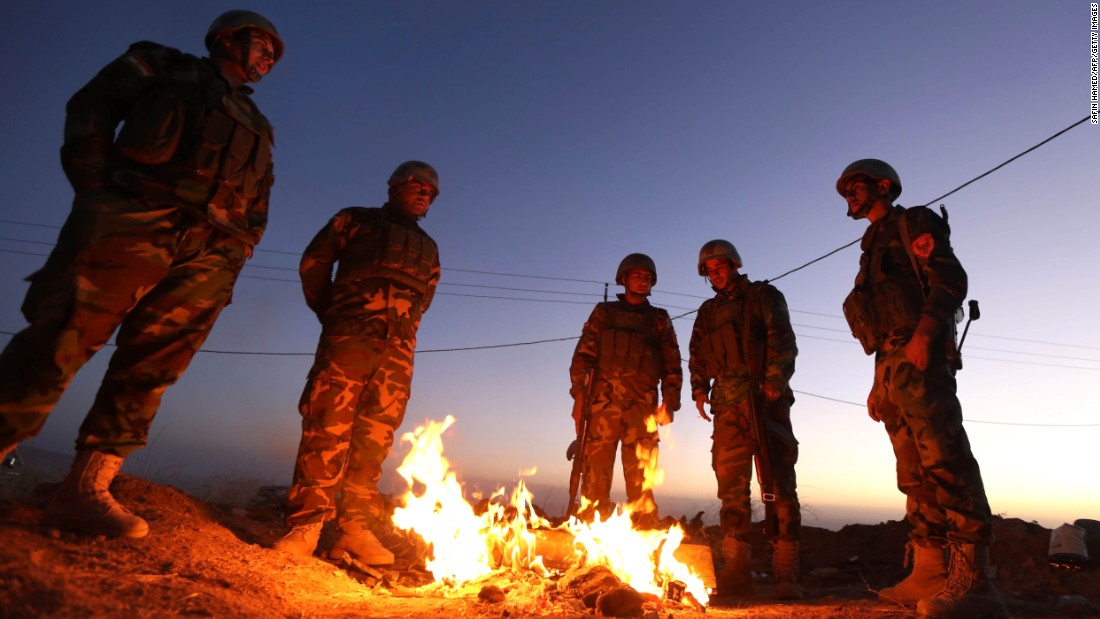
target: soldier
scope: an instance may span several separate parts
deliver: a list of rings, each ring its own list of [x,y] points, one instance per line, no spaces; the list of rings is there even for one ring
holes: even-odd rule
[[[314,237],[301,259],[300,272],[306,302],[322,322],[322,334],[299,406],[303,428],[285,520],[292,530],[273,547],[292,554],[311,555],[316,549],[323,523],[335,516],[339,534],[329,557],[353,566],[395,564],[394,550],[408,554],[412,549],[395,529],[377,487],[383,462],[392,448],[394,433],[402,423],[410,393],[416,337],[421,318],[430,306],[441,273],[436,242],[418,225],[439,193],[438,173],[428,164],[410,160],[398,166],[389,179],[389,200],[380,208],[347,207],[339,212]]]
[[[597,511],[604,520],[612,513],[610,494],[617,447],[622,442],[622,464],[627,500],[635,524],[640,527],[656,527],[658,514],[651,487],[645,483],[647,470],[651,473],[656,469],[659,439],[656,426],[669,424],[679,407],[682,379],[680,352],[672,323],[667,311],[650,305],[647,299],[657,279],[654,261],[644,254],[634,253],[625,257],[618,267],[615,282],[625,288],[616,301],[598,303],[585,324],[570,366],[571,394],[575,401],[572,414],[579,437],[586,397],[590,410],[581,493],[584,499],[579,517],[590,522]],[[658,385],[660,389],[662,404],[658,409]]]
[[[252,11],[229,11],[215,19],[204,38],[210,57],[200,58],[150,42],[136,42],[68,101],[61,160],[75,194],[73,208],[44,267],[32,275],[21,311],[30,324],[13,338],[0,356],[0,454],[37,433],[76,372],[117,330],[116,349],[95,400],[80,429],[73,466],[46,511],[46,525],[111,536],[143,537],[149,525],[115,501],[108,488],[126,457],[144,445],[163,392],[181,376],[227,303],[240,270],[265,231],[272,174],[273,129],[251,100],[249,84],[267,75],[283,53],[283,43],[271,22]]]
[[[701,246],[697,268],[699,275],[706,277],[717,294],[701,305],[691,334],[689,368],[692,396],[702,420],[713,423],[712,465],[717,479],[724,564],[717,578],[718,595],[752,594],[749,535],[751,522],[750,491],[753,457],[758,458],[753,416],[759,412],[766,428],[767,451],[774,486],[764,491],[775,498],[768,507],[768,530],[773,548],[773,570],[776,577],[775,596],[784,600],[803,596],[798,580],[801,519],[794,466],[799,454],[790,419],[790,408],[795,399],[788,383],[794,372],[797,347],[784,295],[769,283],[752,281],[738,271],[743,263],[733,243],[716,239]],[[711,405],[711,417],[704,409]]]
[[[1007,617],[1001,597],[986,573],[992,539],[991,516],[980,471],[962,424],[962,409],[956,394],[953,316],[967,294],[967,275],[951,248],[947,222],[928,208],[893,205],[903,188],[896,170],[878,159],[863,159],[850,164],[837,179],[836,190],[846,201],[850,218],[870,221],[861,243],[860,270],[842,307],[850,327],[868,355],[875,354],[875,377],[867,402],[870,418],[884,424],[895,454],[899,490],[905,494],[914,569],[906,579],[878,594],[883,599],[916,606],[921,617]]]

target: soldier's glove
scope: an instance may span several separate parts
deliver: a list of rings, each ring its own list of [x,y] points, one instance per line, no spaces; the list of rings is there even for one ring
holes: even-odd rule
[[[579,446],[579,440],[573,440],[568,447],[566,453],[566,457],[568,461],[573,461],[577,454]]]

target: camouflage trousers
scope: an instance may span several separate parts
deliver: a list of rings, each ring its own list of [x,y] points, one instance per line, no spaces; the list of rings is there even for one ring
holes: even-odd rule
[[[30,324],[14,336],[0,356],[0,448],[36,435],[76,373],[117,331],[116,348],[96,397],[79,430],[77,449],[93,449],[124,457],[143,447],[164,391],[181,376],[205,340],[223,307],[229,303],[233,286],[246,259],[247,245],[177,207],[153,206],[105,189],[80,193],[45,266],[28,278],[31,283],[21,310]]]
[[[754,448],[750,411],[747,401],[743,400],[739,404],[728,408],[712,410],[713,421],[712,444],[712,467],[715,473],[721,505],[719,519],[724,536],[749,542],[752,517],[751,501]],[[797,542],[800,538],[801,520],[800,505],[797,493],[795,467],[798,457],[798,443],[793,434],[790,418],[790,406],[784,395],[778,401],[765,403],[768,413],[768,444],[772,468],[775,524],[774,539]]]
[[[903,346],[877,354],[873,395],[877,413],[888,433],[896,459],[898,489],[906,495],[907,518],[913,527],[911,537],[918,541],[938,543],[945,539],[958,542],[985,545],[992,543],[991,515],[980,471],[962,424],[962,409],[956,394],[956,381],[945,356],[933,357],[924,373],[906,359]]]
[[[651,489],[645,488],[646,467],[655,468],[657,464],[659,439],[655,420],[656,394],[647,400],[612,401],[608,395],[597,393],[593,398],[588,440],[585,453],[585,465],[582,474],[582,495],[591,504],[578,515],[583,519],[590,520],[596,510],[604,519],[612,513],[611,491],[616,453],[620,442],[622,446],[621,461],[627,500],[636,515],[656,517],[657,509]]]
[[[377,490],[384,461],[391,451],[395,432],[402,423],[410,393],[415,342],[383,340],[353,336],[322,336],[315,360],[299,405],[302,421],[302,436],[297,457],[292,486],[288,493],[287,523],[291,526],[327,521],[335,516],[339,523],[357,523],[373,529],[388,516],[384,499]]]

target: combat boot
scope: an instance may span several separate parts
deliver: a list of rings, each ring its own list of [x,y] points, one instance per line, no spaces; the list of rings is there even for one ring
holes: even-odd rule
[[[919,618],[938,619],[1008,619],[1007,609],[988,574],[989,558],[988,546],[953,542],[949,546],[950,558],[948,579],[943,588],[933,596],[922,599],[917,603],[917,614]]]
[[[906,563],[910,562],[911,555],[912,570],[910,574],[895,586],[882,589],[878,594],[879,601],[892,602],[909,606],[915,605],[921,599],[932,596],[946,585],[947,577],[947,564],[944,548],[939,545],[926,546],[916,542],[911,542],[907,545]]]
[[[727,537],[722,540],[721,553],[724,559],[724,564],[716,579],[716,594],[723,597],[728,596],[741,596],[753,594],[752,576],[749,567],[749,561],[751,557],[751,544],[733,538]]]
[[[361,566],[388,566],[394,563],[394,554],[379,541],[372,531],[359,523],[340,523],[337,539],[329,554],[330,558],[337,561],[357,568]]]
[[[307,557],[312,556],[317,546],[324,524],[319,522],[293,526],[289,532],[273,544],[272,549],[294,555]]]
[[[43,523],[47,528],[68,529],[92,535],[138,538],[146,536],[149,531],[148,523],[121,506],[109,492],[110,484],[117,474],[123,462],[122,457],[93,450],[78,451],[69,474],[57,489],[46,510]]]
[[[799,575],[799,545],[798,541],[776,540],[773,544],[773,570],[775,578],[774,598],[779,599],[802,599],[804,595],[803,591],[798,583]]]
[[[387,521],[373,529],[375,536],[394,556],[393,566],[397,569],[406,570],[424,566],[428,550],[428,546],[421,536],[412,531],[405,531]]]

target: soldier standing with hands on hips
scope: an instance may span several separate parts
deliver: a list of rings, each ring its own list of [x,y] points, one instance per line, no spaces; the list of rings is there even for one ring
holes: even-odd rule
[[[337,538],[329,557],[351,567],[393,565],[396,551],[405,564],[420,560],[414,544],[393,524],[383,496],[377,491],[383,463],[392,448],[394,435],[403,420],[410,395],[417,333],[422,317],[431,305],[441,272],[437,244],[419,225],[440,191],[437,170],[420,160],[401,163],[388,178],[388,201],[379,208],[350,207],[339,211],[315,236],[301,257],[300,274],[307,304],[323,325],[319,346],[298,408],[302,418],[302,434],[291,488],[288,493],[287,524],[292,528],[273,548],[294,554],[313,555],[325,520],[336,518]]]

